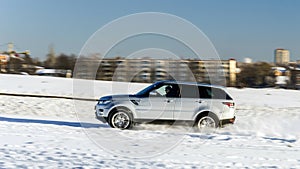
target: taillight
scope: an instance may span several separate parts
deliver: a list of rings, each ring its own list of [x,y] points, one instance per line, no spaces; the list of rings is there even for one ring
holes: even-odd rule
[[[234,108],[234,102],[224,102],[222,103],[230,108]]]

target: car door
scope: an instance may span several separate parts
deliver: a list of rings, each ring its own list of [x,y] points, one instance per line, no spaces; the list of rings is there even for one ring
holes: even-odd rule
[[[180,98],[177,99],[176,102],[174,110],[174,120],[193,120],[194,117],[197,112],[203,108],[204,108],[205,104],[206,104],[205,101],[206,100],[200,99],[199,90],[197,85],[189,85],[183,84],[185,85],[180,85]]]
[[[139,119],[162,120],[172,120],[173,118],[173,113],[175,105],[176,99],[175,97],[167,97],[166,94],[166,88],[171,85],[167,84],[163,85],[158,87],[149,92],[149,97],[145,97],[140,99],[139,104],[136,108],[136,112],[138,120]]]

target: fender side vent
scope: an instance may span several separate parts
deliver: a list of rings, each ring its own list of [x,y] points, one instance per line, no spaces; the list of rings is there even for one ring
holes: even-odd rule
[[[130,100],[133,104],[138,105],[139,105],[137,101],[135,100]]]

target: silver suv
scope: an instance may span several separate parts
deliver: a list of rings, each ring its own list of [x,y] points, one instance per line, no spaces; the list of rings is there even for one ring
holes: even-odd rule
[[[136,94],[132,95],[113,95],[101,97],[95,107],[96,113],[96,118],[103,122],[108,122],[109,125],[114,128],[129,129],[134,123],[149,122],[179,122],[177,121],[191,122],[193,126],[197,127],[200,129],[210,127],[215,128],[227,123],[233,123],[235,120],[235,104],[231,96],[226,91],[224,87],[190,82],[166,81],[159,81],[147,87]]]

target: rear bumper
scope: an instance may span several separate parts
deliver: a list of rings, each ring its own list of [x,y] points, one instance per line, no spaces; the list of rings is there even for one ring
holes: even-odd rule
[[[233,124],[235,122],[236,118],[235,116],[232,118],[228,119],[220,120],[220,126],[228,124]]]

